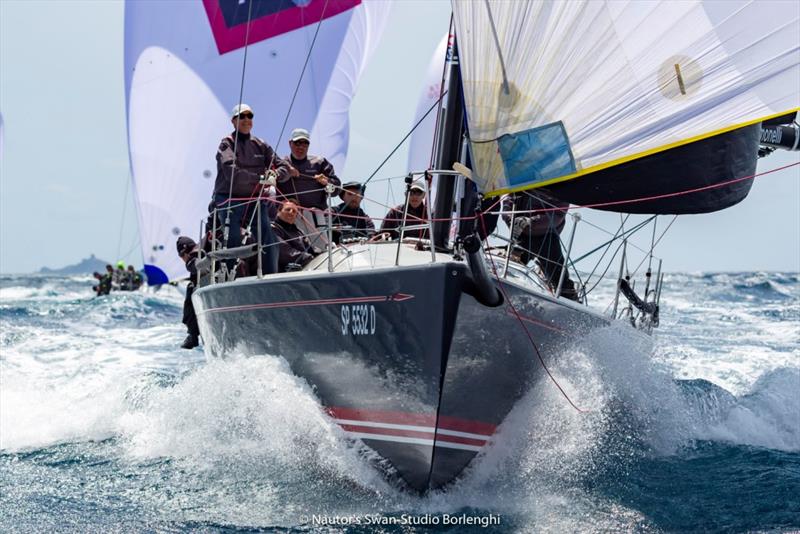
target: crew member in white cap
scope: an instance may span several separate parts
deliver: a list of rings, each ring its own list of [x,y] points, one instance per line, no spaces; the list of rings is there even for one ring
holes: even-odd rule
[[[289,142],[291,153],[285,160],[289,166],[290,180],[286,186],[279,185],[282,195],[295,197],[302,207],[309,208],[328,209],[327,194],[324,189],[328,183],[332,183],[337,188],[334,194],[338,194],[341,183],[334,171],[333,165],[325,158],[320,156],[308,155],[308,151],[310,143],[310,134],[306,129],[296,128],[292,132]]]
[[[427,224],[427,215],[424,203],[425,193],[425,188],[420,182],[414,182],[409,186],[408,195],[408,210],[404,219],[405,204],[401,204],[390,210],[383,221],[380,232],[385,232],[390,234],[392,238],[396,239],[400,237],[400,226],[415,226]],[[427,227],[423,229],[407,230],[402,233],[404,237],[427,238]]]
[[[246,103],[233,107],[231,120],[235,129],[232,133],[222,139],[217,152],[217,175],[214,190],[213,204],[218,210],[219,224],[224,227],[229,217],[228,235],[226,244],[229,249],[242,245],[241,229],[250,221],[257,222],[253,215],[257,204],[246,199],[261,198],[260,222],[262,250],[262,269],[265,274],[277,273],[277,246],[269,246],[277,242],[270,224],[270,214],[276,210],[266,202],[266,190],[261,178],[273,173],[278,184],[283,184],[289,180],[289,167],[266,142],[251,134],[254,112]],[[250,224],[251,235],[254,240],[258,234],[256,224]],[[233,267],[233,262],[229,262],[229,268]]]

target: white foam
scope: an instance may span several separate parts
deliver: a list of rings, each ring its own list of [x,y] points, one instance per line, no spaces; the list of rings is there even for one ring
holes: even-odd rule
[[[766,373],[757,380],[751,392],[739,398],[725,411],[716,420],[712,420],[698,433],[698,437],[787,451],[800,451],[800,383],[800,368],[785,368]]]
[[[170,388],[152,387],[141,393],[136,407],[120,416],[118,428],[128,454],[138,459],[166,457],[183,459],[200,466],[225,465],[227,470],[255,463],[266,465],[279,464],[287,469],[301,469],[316,466],[366,485],[383,483],[379,476],[359,458],[355,449],[349,446],[338,428],[324,412],[306,383],[292,374],[283,359],[267,356],[246,358],[241,357],[211,361]]]

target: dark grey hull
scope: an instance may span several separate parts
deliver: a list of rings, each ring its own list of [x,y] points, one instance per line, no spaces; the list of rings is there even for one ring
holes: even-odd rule
[[[216,357],[235,349],[250,354],[274,354],[286,358],[295,374],[306,379],[314,388],[322,404],[348,435],[361,440],[385,459],[408,486],[418,492],[441,487],[455,479],[483,447],[488,446],[497,427],[543,370],[530,339],[506,302],[495,308],[486,307],[461,290],[470,273],[461,263],[433,263],[428,265],[336,273],[315,273],[291,277],[249,279],[197,289],[194,299],[207,352]],[[582,309],[506,283],[504,288],[524,322],[544,361],[549,363],[574,338],[609,322]]]

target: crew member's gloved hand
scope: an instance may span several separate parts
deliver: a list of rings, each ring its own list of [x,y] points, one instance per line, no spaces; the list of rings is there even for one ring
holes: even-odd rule
[[[269,187],[275,187],[277,183],[277,175],[274,170],[267,170],[261,180],[261,183]]]
[[[530,228],[531,222],[530,217],[516,217],[514,223],[514,227],[512,233],[512,240],[517,240],[524,232]]]

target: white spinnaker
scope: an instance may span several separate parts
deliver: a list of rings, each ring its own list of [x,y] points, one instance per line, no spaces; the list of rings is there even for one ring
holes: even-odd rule
[[[453,5],[473,157],[473,167],[483,192],[491,193],[525,184],[508,183],[496,140],[504,134],[515,133],[562,121],[578,173],[608,166],[716,132],[798,108],[800,98],[800,3],[789,1],[715,1],[577,0],[568,2],[454,1]],[[508,97],[503,89],[503,62],[511,91]],[[499,50],[490,24],[489,9],[496,29]],[[540,182],[545,184],[572,174],[568,173]]]
[[[416,124],[431,108],[439,99],[442,88],[442,78],[446,58],[448,35],[445,35],[437,46],[432,56],[425,75],[424,85],[420,94],[412,126]],[[408,166],[408,172],[422,171],[430,168],[436,127],[437,110],[433,109],[412,133],[409,143]]]
[[[216,172],[215,154],[221,138],[231,132],[230,109],[239,102],[245,47],[220,53],[206,7],[217,0],[198,2],[168,0],[156,2],[129,1],[126,5],[125,53],[129,146],[144,262],[161,270],[169,280],[185,276],[185,269],[174,248],[177,235],[199,236],[201,221],[206,217]],[[341,169],[347,151],[348,105],[369,54],[376,45],[388,15],[387,3],[362,3],[322,21],[313,50],[311,46],[318,20],[307,21],[307,25],[248,45],[242,100],[255,110],[254,132],[282,154],[289,152],[285,144],[290,130],[297,127],[312,128],[312,153],[326,154]],[[309,49],[311,55],[281,141],[278,139]]]

